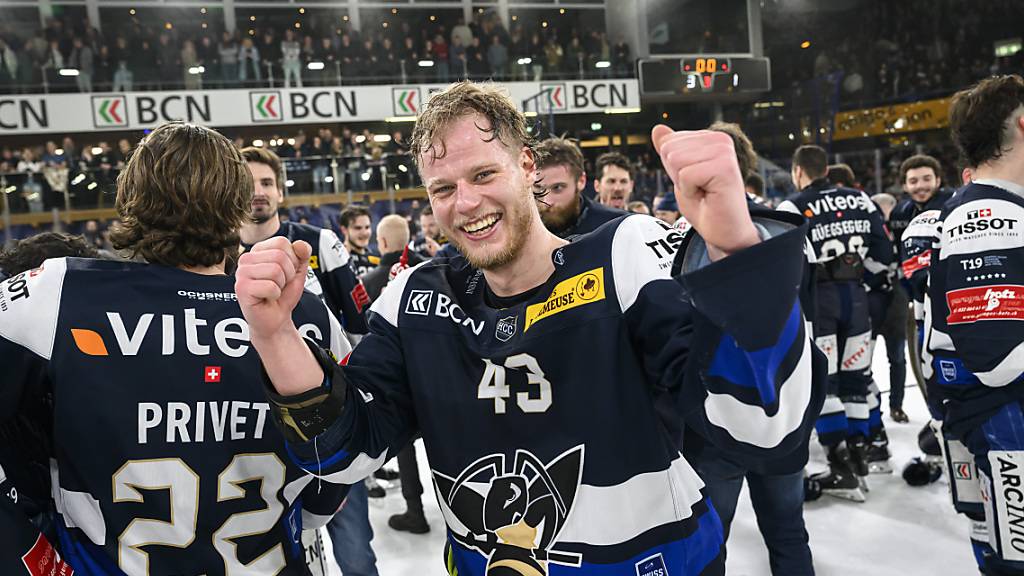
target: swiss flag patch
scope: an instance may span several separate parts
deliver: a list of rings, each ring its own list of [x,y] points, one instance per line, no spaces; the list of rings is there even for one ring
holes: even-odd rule
[[[70,576],[74,574],[72,567],[64,562],[45,537],[40,533],[34,545],[21,559],[30,576]]]
[[[221,381],[221,366],[206,366],[204,370],[204,381],[207,383],[217,383]]]
[[[352,290],[350,294],[355,304],[358,311],[362,312],[364,308],[370,304],[370,298],[362,282],[359,282]]]

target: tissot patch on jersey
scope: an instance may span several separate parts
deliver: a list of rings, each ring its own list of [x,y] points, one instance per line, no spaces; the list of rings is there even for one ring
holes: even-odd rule
[[[604,268],[600,267],[588,271],[559,282],[545,302],[532,305],[527,308],[524,332],[528,331],[532,325],[541,320],[570,309],[583,305],[603,300],[605,296]]]

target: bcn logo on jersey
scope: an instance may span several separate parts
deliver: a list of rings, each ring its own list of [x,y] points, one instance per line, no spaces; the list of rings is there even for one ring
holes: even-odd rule
[[[987,320],[1024,320],[1024,286],[1018,285],[998,285],[994,286],[968,288],[949,291],[946,296],[949,313],[947,317],[947,325],[959,324]]]
[[[435,292],[430,290],[411,290],[406,303],[405,313],[415,315],[428,316],[432,313],[435,316],[449,319],[456,324],[470,328],[473,333],[478,336],[482,333],[485,322],[475,320],[467,315],[463,309],[448,296],[441,293],[437,293],[436,305],[432,307],[431,304],[434,300]]]
[[[107,318],[118,349],[123,356],[137,356],[151,332],[157,332],[161,341],[161,354],[167,356],[175,354],[178,348],[177,329],[183,319],[172,314],[161,314],[160,319],[160,328],[150,329],[156,314],[150,313],[141,314],[131,332],[119,312],[107,312]],[[231,357],[242,357],[249,351],[249,327],[242,318],[225,318],[213,325],[213,345],[218,353]],[[200,338],[200,328],[209,325],[207,320],[197,316],[195,309],[189,308],[184,310],[183,326],[185,347],[188,352],[197,356],[211,355],[211,345],[203,343],[206,338]],[[83,353],[90,356],[110,356],[110,350],[104,337],[96,330],[72,327],[71,332],[76,347]],[[299,327],[299,332],[318,341],[323,341],[323,334],[315,324],[306,324]]]
[[[539,321],[559,313],[582,305],[600,301],[605,298],[604,267],[599,267],[559,282],[545,302],[531,305],[526,310],[524,333],[534,324]]]

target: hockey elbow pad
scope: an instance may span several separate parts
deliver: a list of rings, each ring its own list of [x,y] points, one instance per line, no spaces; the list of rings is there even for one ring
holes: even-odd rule
[[[267,374],[263,371],[265,391],[270,402],[273,418],[287,440],[294,443],[307,442],[326,431],[341,415],[345,405],[345,398],[348,386],[341,368],[333,355],[308,339],[306,343],[324,372],[325,378],[321,386],[296,395],[284,396],[278,394],[273,387]]]

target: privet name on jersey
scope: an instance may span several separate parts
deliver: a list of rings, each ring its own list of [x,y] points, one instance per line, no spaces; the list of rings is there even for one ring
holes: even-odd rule
[[[836,222],[820,223],[815,225],[811,230],[812,238],[812,242],[818,242],[838,236],[860,234],[869,234],[872,226],[868,220],[857,219],[859,220],[847,220]]]
[[[209,335],[200,338],[200,328],[207,326],[209,321],[198,316],[194,308],[183,309],[183,320],[174,314],[160,314],[160,328],[151,329],[155,317],[153,313],[142,314],[130,330],[120,312],[107,312],[107,317],[117,348],[123,356],[136,356],[151,332],[159,332],[161,340],[161,355],[174,355],[177,349],[176,327],[183,322],[185,347],[189,353],[199,356],[211,355]],[[249,327],[242,318],[225,318],[212,327],[213,337],[212,343],[220,353],[230,357],[243,357],[249,350]],[[72,333],[75,344],[81,352],[91,356],[108,356],[110,348],[101,334],[93,330],[78,328],[72,328]],[[323,333],[315,324],[305,324],[299,328],[300,333],[323,342]]]
[[[168,443],[181,443],[254,439],[262,439],[267,415],[270,409],[269,403],[254,403],[234,400],[226,401],[202,401],[194,403],[174,402],[161,403],[143,402],[138,403],[138,444],[146,444],[152,441],[164,441]]]

